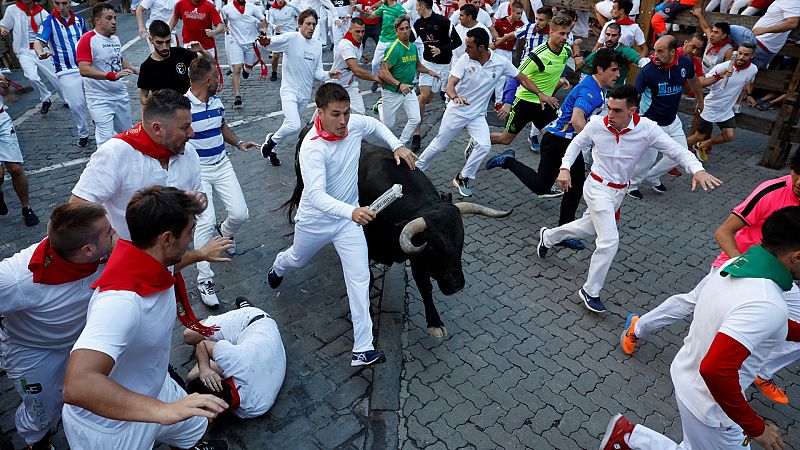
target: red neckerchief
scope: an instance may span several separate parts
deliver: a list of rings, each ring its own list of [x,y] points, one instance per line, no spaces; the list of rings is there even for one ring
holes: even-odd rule
[[[750,60],[745,66],[741,67],[742,68],[737,67],[735,63],[733,65],[734,68],[737,72],[743,70],[747,69],[752,63]]]
[[[655,55],[651,55],[650,57],[651,61],[652,62],[658,67],[664,70],[667,70],[677,65],[679,58],[680,54],[679,56],[676,50],[676,55],[674,60],[670,63],[666,65],[659,65],[655,57]]]
[[[607,114],[603,120],[606,127],[611,133],[615,135],[616,141],[618,144],[621,136],[631,131],[633,128],[626,128],[622,130],[618,130],[609,124],[608,117]],[[635,112],[633,115],[633,121],[634,127],[638,124],[640,120],[640,116]]]
[[[75,17],[74,12],[70,11],[70,15],[68,19],[65,21],[60,15],[57,10],[53,9],[52,13],[60,23],[67,27],[73,25],[75,22]]]
[[[228,377],[224,381],[231,389],[231,403],[228,408],[232,410],[239,407],[240,405],[239,387],[234,384],[232,377]]]
[[[48,285],[59,285],[83,279],[95,273],[101,261],[81,264],[77,263],[73,263],[59,256],[50,243],[49,238],[45,238],[35,249],[27,268],[33,273],[33,282]]]
[[[246,5],[241,5],[241,8],[237,0],[233,0],[232,3],[236,9],[236,10],[240,12],[240,14],[244,14]]]
[[[274,1],[271,7],[279,10],[283,8],[286,4],[286,2],[285,1],[283,5],[279,5],[277,1],[278,0]]]
[[[538,35],[549,35],[549,26],[547,26],[541,31],[535,30]]]
[[[326,141],[333,142],[341,140],[347,137],[349,131],[346,131],[345,135],[339,136],[329,133],[323,130],[321,124],[319,116],[317,116],[314,121],[315,129],[317,133],[317,136],[312,137],[311,140],[314,140],[318,138],[321,138]]]
[[[354,38],[349,30],[348,30],[344,36],[344,40],[345,39],[349,41],[357,48],[361,47],[361,43],[357,42]]]
[[[176,155],[153,140],[144,130],[141,122],[132,128],[114,137],[125,142],[135,149],[146,155],[158,160],[165,160]]]
[[[621,26],[624,25],[632,25],[636,23],[634,20],[629,17],[625,17],[627,18],[615,20],[615,22]]]
[[[709,47],[706,51],[706,54],[709,54],[713,49],[717,54],[720,50],[720,49],[731,42],[729,38],[727,37],[724,39],[716,44],[710,43]]]
[[[16,6],[26,14],[30,19],[30,25],[34,33],[38,33],[38,26],[35,20],[35,16],[42,12],[43,8],[34,2],[32,10],[29,10],[25,4],[21,1],[17,1]]]
[[[211,336],[220,327],[207,327],[200,323],[193,313],[182,276],[179,271],[174,277],[165,266],[143,251],[134,246],[128,241],[119,239],[110,257],[103,273],[91,287],[98,288],[100,292],[111,290],[117,290],[132,291],[143,297],[157,293],[174,286],[178,318],[184,326],[205,336]]]

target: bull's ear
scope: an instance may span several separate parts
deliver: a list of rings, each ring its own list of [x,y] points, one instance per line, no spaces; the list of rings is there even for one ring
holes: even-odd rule
[[[442,201],[443,202],[448,203],[452,203],[452,193],[445,193],[440,191],[438,192]]]

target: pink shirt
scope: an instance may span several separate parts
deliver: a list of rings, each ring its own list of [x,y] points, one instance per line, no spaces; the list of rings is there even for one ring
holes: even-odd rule
[[[793,191],[791,174],[786,176],[766,181],[761,184],[748,196],[746,200],[734,208],[732,212],[748,224],[737,232],[735,238],[740,253],[744,253],[753,245],[761,244],[762,238],[762,226],[769,215],[775,211],[784,207],[800,205],[800,201]],[[724,251],[712,262],[712,267],[720,268],[730,258]]]

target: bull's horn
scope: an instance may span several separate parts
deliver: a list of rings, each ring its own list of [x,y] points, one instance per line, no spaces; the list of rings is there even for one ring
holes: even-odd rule
[[[407,254],[417,254],[423,251],[427,244],[424,243],[420,246],[413,245],[412,238],[417,234],[426,230],[426,221],[420,217],[412,220],[404,226],[399,237],[399,243],[402,250]]]
[[[474,214],[495,218],[504,218],[510,215],[513,210],[503,211],[493,209],[479,204],[468,202],[459,202],[454,204],[460,211],[461,215]]]

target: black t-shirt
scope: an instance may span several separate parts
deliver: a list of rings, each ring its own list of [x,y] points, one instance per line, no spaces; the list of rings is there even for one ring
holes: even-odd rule
[[[187,92],[190,86],[189,73],[189,66],[192,60],[197,57],[197,53],[181,47],[171,47],[169,57],[162,61],[156,61],[150,56],[141,64],[140,71],[138,78],[137,87],[141,89],[152,91],[163,89],[173,89],[181,93]]]
[[[452,26],[449,20],[437,13],[433,13],[430,17],[417,19],[414,25],[415,34],[421,38],[424,46],[423,53],[423,59],[430,62],[438,64],[450,64],[453,50],[460,47],[462,43],[458,34]],[[430,48],[432,46],[438,47],[441,52],[438,56],[432,56]]]

